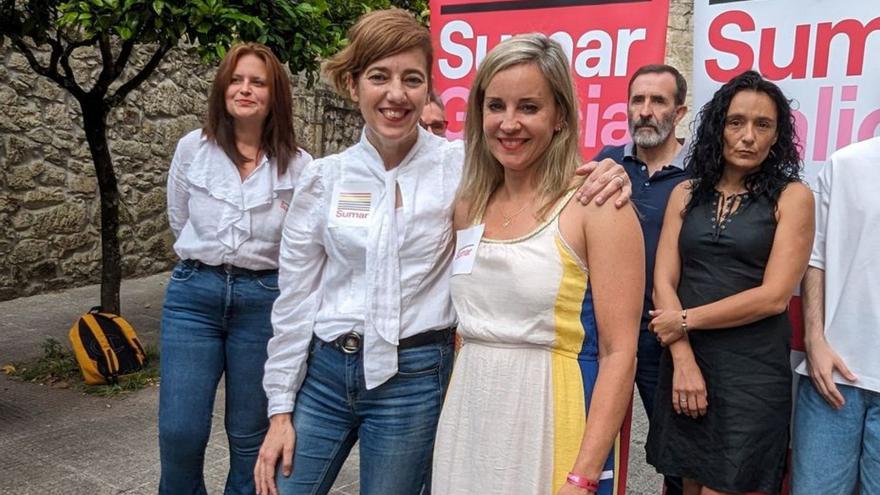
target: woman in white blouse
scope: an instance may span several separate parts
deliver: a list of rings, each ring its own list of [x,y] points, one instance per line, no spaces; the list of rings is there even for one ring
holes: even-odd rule
[[[269,403],[270,427],[255,469],[258,494],[327,494],[355,441],[360,441],[360,490],[365,495],[411,495],[426,492],[436,426],[452,365],[456,316],[449,297],[449,271],[452,258],[452,207],[463,164],[463,147],[427,132],[417,124],[431,88],[432,47],[429,32],[404,10],[392,9],[367,14],[349,32],[350,45],[326,63],[323,69],[338,91],[357,104],[366,123],[359,142],[341,153],[312,162],[303,172],[284,228],[279,265],[281,294],[272,311],[275,334],[269,344],[264,383]],[[604,198],[628,182],[610,179],[622,169],[611,161],[595,174],[610,184]]]
[[[174,248],[181,261],[175,267],[168,286],[163,311],[160,344],[162,382],[159,409],[161,475],[160,494],[204,494],[203,461],[210,430],[214,399],[220,376],[225,374],[225,423],[231,456],[225,494],[252,494],[255,490],[252,474],[257,454],[268,426],[265,397],[260,388],[267,343],[272,334],[271,307],[278,294],[278,254],[283,222],[297,177],[311,157],[295,145],[290,81],[278,59],[263,45],[248,43],[234,46],[222,61],[212,86],[204,128],[190,132],[178,143],[168,176],[168,219],[176,240]]]

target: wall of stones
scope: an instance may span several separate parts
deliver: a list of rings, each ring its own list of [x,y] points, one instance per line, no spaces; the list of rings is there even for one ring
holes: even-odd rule
[[[0,47],[0,101],[4,102],[0,118],[0,301],[44,291],[97,283],[100,275],[99,204],[94,170],[82,128],[78,103],[62,89],[31,71],[26,59],[7,45]],[[173,264],[172,240],[164,213],[166,173],[178,138],[200,125],[214,68],[202,64],[192,49],[180,48],[169,53],[152,78],[130,94],[125,105],[111,112],[108,137],[123,201],[120,233],[125,277],[134,277],[166,270]],[[362,120],[354,109],[322,84],[313,89],[300,88],[295,80],[296,132],[304,147],[317,157],[343,149],[357,139]],[[692,0],[671,0],[666,58],[690,79]],[[82,82],[99,71],[98,61],[86,50],[75,51],[73,67]],[[133,66],[145,62],[146,54],[135,54]]]
[[[36,76],[23,56],[6,45],[0,49],[0,96],[4,108],[0,115],[0,301],[45,291],[99,282],[100,271],[99,206],[95,173],[81,123],[81,113],[76,100],[49,80]],[[165,215],[165,179],[177,140],[187,132],[199,127],[206,110],[206,98],[215,69],[200,63],[193,49],[180,48],[170,53],[150,80],[129,95],[126,104],[110,113],[108,137],[122,197],[120,235],[125,277],[135,277],[168,269],[173,263],[172,241]],[[301,145],[317,157],[342,149],[356,139],[361,123],[358,113],[323,85],[308,91],[295,83],[296,129]],[[81,49],[72,64],[81,82],[99,70],[97,59]],[[146,53],[133,63],[143,63]]]

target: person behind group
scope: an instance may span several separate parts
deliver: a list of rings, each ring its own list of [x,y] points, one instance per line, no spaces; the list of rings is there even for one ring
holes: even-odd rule
[[[806,361],[795,370],[803,376],[799,381],[793,425],[792,462],[792,495],[821,493],[880,493],[880,361],[877,356],[880,349],[880,297],[876,285],[880,277],[876,255],[880,240],[880,197],[875,192],[880,179],[880,136],[846,147],[834,153],[819,174],[816,191],[816,230],[813,249],[801,290],[805,321]]]
[[[813,197],[809,189],[799,178],[800,164],[794,118],[788,101],[777,85],[748,70],[722,86],[699,113],[695,140],[686,165],[693,178],[676,186],[669,199],[657,254],[651,327],[667,350],[662,355],[656,399],[647,442],[648,461],[662,474],[683,477],[685,494],[760,492],[778,493],[785,468],[791,408],[790,325],[786,309],[791,296],[806,268],[813,236]]]
[[[214,398],[221,375],[225,375],[225,424],[229,445],[229,469],[225,494],[252,494],[255,490],[252,472],[267,427],[266,400],[260,389],[268,339],[272,336],[271,307],[278,294],[277,268],[282,225],[297,177],[311,157],[295,144],[290,81],[282,65],[268,47],[255,43],[242,43],[231,48],[219,66],[210,93],[204,128],[190,132],[179,141],[169,170],[167,196],[169,225],[176,239],[174,249],[179,258],[168,285],[162,315],[160,343],[162,385],[159,402],[159,432],[161,471],[159,493],[177,495],[206,493],[203,475],[204,455],[210,432]]]
[[[542,34],[518,35],[497,45],[479,66],[469,98],[466,131],[467,150],[463,181],[455,207],[455,226],[459,240],[451,285],[463,342],[439,423],[433,467],[433,492],[440,494],[502,493],[509,494],[552,494],[613,493],[618,489],[619,470],[627,459],[611,454],[631,399],[644,277],[644,249],[634,208],[583,207],[570,200],[575,192],[568,181],[579,161],[577,99],[563,48]],[[457,265],[469,258],[472,268]]]
[[[273,309],[274,336],[269,344],[264,383],[269,403],[270,427],[254,472],[259,494],[327,493],[356,440],[360,445],[360,492],[366,495],[419,494],[429,476],[436,426],[452,364],[455,313],[449,298],[449,269],[452,253],[452,208],[463,161],[462,143],[450,143],[417,125],[431,87],[432,48],[429,32],[401,8],[367,13],[350,29],[348,46],[325,64],[324,71],[337,90],[357,104],[366,123],[359,142],[344,151],[313,162],[303,172],[284,230],[280,259],[281,293]],[[604,196],[628,184],[625,179],[610,180],[623,170],[610,160],[593,172],[600,180],[588,187],[604,188]]]
[[[441,99],[432,90],[429,94],[429,100],[424,106],[421,113],[419,121],[420,125],[434,134],[441,137],[445,137],[448,124],[445,113],[445,107]]]
[[[609,158],[623,165],[633,184],[632,200],[638,211],[645,242],[646,264],[644,302],[640,326],[635,383],[649,421],[653,409],[659,362],[662,348],[648,328],[651,319],[648,312],[654,308],[652,297],[655,257],[666,205],[673,188],[689,176],[683,165],[687,149],[686,139],[675,138],[675,128],[688,111],[685,102],[687,91],[686,80],[675,67],[657,64],[639,67],[630,79],[628,88],[628,122],[630,141],[621,145],[605,147],[593,160]],[[666,495],[681,494],[681,480],[674,477],[665,479]]]

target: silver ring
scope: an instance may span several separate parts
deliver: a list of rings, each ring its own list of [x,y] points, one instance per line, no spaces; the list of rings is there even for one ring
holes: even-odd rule
[[[686,403],[687,401],[687,399],[685,398],[680,398],[679,401],[681,403]]]
[[[625,183],[625,181],[621,174],[618,174],[614,176],[613,175],[612,180],[616,179],[620,181],[620,185],[623,186]]]

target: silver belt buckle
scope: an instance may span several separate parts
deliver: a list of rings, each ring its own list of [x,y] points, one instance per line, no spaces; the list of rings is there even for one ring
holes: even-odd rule
[[[340,347],[342,351],[346,354],[355,354],[360,350],[361,346],[362,338],[358,333],[354,332],[349,332],[348,334],[344,335],[341,341]]]

